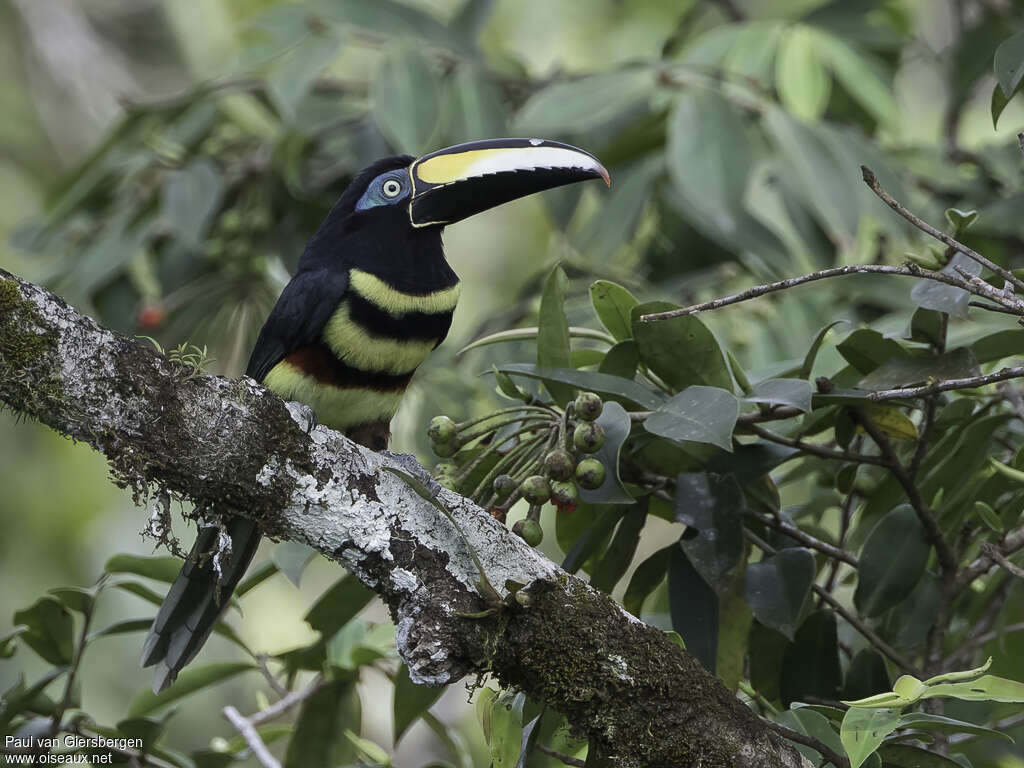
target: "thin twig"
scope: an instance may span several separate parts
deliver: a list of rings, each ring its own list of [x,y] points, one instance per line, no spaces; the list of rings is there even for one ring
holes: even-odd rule
[[[809,747],[819,753],[837,768],[849,768],[850,763],[848,758],[837,753],[821,741],[815,738],[796,731],[774,722],[765,720],[767,726],[788,740]]]
[[[863,464],[869,464],[886,467],[889,463],[881,457],[834,450],[799,440],[782,436],[751,423],[745,424],[745,429],[764,439],[778,444],[797,449],[802,452],[824,458]]]
[[[737,294],[670,311],[641,315],[640,321],[646,323],[713,310],[759,297],[771,293],[789,289],[799,285],[823,279],[853,274],[884,274],[928,279],[956,287],[999,304],[1016,316],[1024,316],[1024,304],[1013,297],[1008,297],[1000,290],[982,281],[978,281],[987,287],[970,282],[959,276],[944,272],[927,270],[911,263],[904,266],[878,265],[851,265],[826,269],[799,276],[752,287]]]
[[[319,690],[324,684],[323,677],[318,675],[307,687],[297,691],[288,692],[283,698],[248,718],[249,722],[254,726],[258,726],[275,719]]]
[[[960,572],[954,585],[953,594],[957,594],[965,588],[976,578],[984,574],[996,563],[988,554],[983,554]],[[999,553],[1005,557],[1024,548],[1024,525],[1007,533],[1003,538],[998,548]]]
[[[536,748],[540,751],[558,760],[564,764],[578,768],[585,768],[586,761],[557,751],[543,744],[537,744]]]
[[[974,388],[997,382],[1024,377],[1024,366],[1004,368],[994,373],[969,378],[941,380],[930,384],[913,387],[876,391],[865,394],[865,398],[872,401],[918,398],[953,390]]]
[[[912,213],[896,200],[882,187],[873,171],[862,165],[861,170],[865,182],[874,193],[894,211],[917,228],[948,246],[954,248],[1001,277],[1020,290],[1024,290],[1024,282],[1007,270],[959,242],[954,238],[933,227]]]
[[[289,693],[288,689],[282,685],[272,673],[267,663],[268,656],[266,653],[262,653],[257,656],[257,660],[260,670],[268,684],[274,691],[279,698],[285,698]]]
[[[789,523],[780,517],[776,516],[754,515],[756,519],[777,531],[799,542],[805,546],[820,552],[838,561],[844,562],[854,567],[858,567],[858,561],[856,557],[848,552],[818,539],[806,533],[798,527]]]
[[[235,707],[229,705],[223,708],[222,712],[240,734],[250,749],[253,755],[264,768],[281,768],[281,764],[269,751],[251,721],[242,716]]]
[[[927,539],[934,547],[944,579],[949,584],[954,577],[957,569],[957,561],[938,524],[934,511],[926,505],[913,479],[897,456],[888,437],[861,411],[857,411],[857,420],[878,446],[890,472],[903,489],[923,528]]]
[[[1024,579],[1024,569],[1011,562],[999,551],[998,547],[990,542],[983,542],[981,545],[981,551],[1010,574],[1017,578]]]

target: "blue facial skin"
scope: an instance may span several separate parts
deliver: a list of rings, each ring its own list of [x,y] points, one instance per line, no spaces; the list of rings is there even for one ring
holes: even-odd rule
[[[355,209],[359,211],[383,205],[392,205],[408,198],[411,190],[411,184],[408,173],[404,168],[384,173],[374,179],[357,203]]]

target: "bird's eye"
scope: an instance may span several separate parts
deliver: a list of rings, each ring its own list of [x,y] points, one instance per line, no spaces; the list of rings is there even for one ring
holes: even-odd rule
[[[382,186],[382,190],[385,196],[392,198],[397,197],[400,193],[402,188],[400,183],[396,180],[390,179],[385,181]]]

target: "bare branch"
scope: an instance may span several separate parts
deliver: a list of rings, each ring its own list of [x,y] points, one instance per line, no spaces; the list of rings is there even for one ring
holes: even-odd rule
[[[751,423],[745,423],[745,429],[764,439],[778,444],[797,449],[804,453],[824,458],[863,464],[870,464],[878,466],[888,466],[888,462],[881,457],[864,454],[859,454],[843,451],[834,450],[797,439],[788,438],[777,434]]]
[[[954,238],[933,227],[912,213],[896,200],[882,187],[873,171],[862,164],[861,168],[864,180],[871,190],[894,211],[917,228],[946,245],[962,253],[1001,277],[1019,290],[1024,290],[1024,282],[1007,270],[959,242]]]
[[[229,705],[222,710],[224,715],[242,736],[254,756],[264,768],[281,768],[281,764],[269,751],[252,723],[240,714],[236,708]]]
[[[1024,378],[1024,366],[1003,368],[1004,369],[989,374],[968,378],[943,380],[922,386],[877,391],[864,395],[868,400],[877,401],[918,398],[952,390],[969,389],[1011,379]]]
[[[1008,313],[1020,316],[1024,315],[1024,303],[981,280],[975,283],[953,274],[924,269],[910,262],[905,266],[875,265],[851,265],[826,269],[800,276],[755,286],[737,294],[670,311],[641,315],[640,322],[653,322],[713,310],[759,297],[766,294],[785,290],[814,281],[852,274],[884,274],[927,279],[953,286],[989,300],[1005,308]]]

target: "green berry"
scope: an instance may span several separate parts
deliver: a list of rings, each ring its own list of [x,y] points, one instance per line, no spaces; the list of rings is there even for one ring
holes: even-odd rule
[[[552,503],[561,511],[572,511],[579,504],[580,500],[579,490],[574,482],[570,481],[556,481],[551,483],[552,492],[551,499]]]
[[[459,449],[458,441],[453,441],[448,442],[434,443],[432,447],[434,452],[438,457],[445,458],[449,458],[455,455]]]
[[[581,392],[574,401],[574,408],[577,415],[582,419],[586,421],[593,421],[599,417],[603,408],[603,401],[598,395],[592,392]]]
[[[590,454],[594,453],[599,450],[605,444],[605,434],[603,428],[598,424],[591,422],[581,422],[576,426],[573,436],[573,441],[576,448],[583,453]]]
[[[433,443],[447,443],[454,442],[457,430],[454,421],[447,416],[437,416],[430,420],[427,431],[427,435]]]
[[[544,460],[544,468],[548,475],[555,480],[567,480],[571,477],[575,467],[575,463],[571,455],[563,449],[558,448],[552,451],[547,454]]]
[[[594,458],[587,458],[580,461],[576,469],[575,477],[579,486],[585,489],[592,490],[599,488],[604,482],[606,471],[604,465],[598,460]]]
[[[508,497],[516,487],[514,479],[509,474],[501,474],[494,479],[492,487],[500,500],[508,499]]]
[[[514,533],[522,538],[529,546],[534,547],[538,546],[543,540],[543,530],[538,522],[527,518],[517,521],[514,525],[512,529]]]
[[[526,478],[522,483],[520,487],[520,491],[523,497],[531,504],[543,504],[551,497],[551,489],[547,480],[542,475],[534,475]]]

